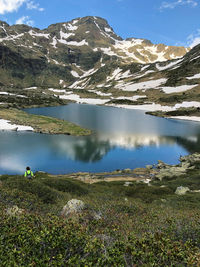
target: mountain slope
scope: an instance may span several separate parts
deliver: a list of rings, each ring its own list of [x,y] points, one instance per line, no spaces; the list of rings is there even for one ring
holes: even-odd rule
[[[4,22],[0,22],[0,63],[1,75],[0,80],[1,84],[8,86],[12,85],[31,86],[53,87],[57,86],[61,83],[67,87],[75,80],[81,76],[87,75],[87,71],[93,72],[111,61],[125,64],[134,62],[143,64],[177,58],[184,55],[190,48],[178,47],[170,47],[162,44],[154,45],[149,40],[137,39],[132,38],[125,40],[118,36],[104,19],[97,17],[85,17],[75,19],[69,22],[61,23],[50,25],[47,29],[41,30],[24,25],[16,25],[10,26]]]
[[[93,93],[89,98],[100,98],[99,104],[105,104],[123,107],[145,109],[151,111],[161,110],[166,111],[175,111],[182,108],[191,108],[196,107],[199,111],[200,103],[200,95],[199,91],[200,87],[200,45],[195,47],[182,58],[165,62],[159,62],[151,64],[141,64],[135,63],[123,65],[118,62],[112,62],[102,67],[86,77],[81,78],[70,86],[71,89],[75,91],[70,95],[61,95],[59,98],[75,100],[79,102],[89,102],[83,95],[83,91]],[[200,115],[199,113],[194,110],[195,116]]]

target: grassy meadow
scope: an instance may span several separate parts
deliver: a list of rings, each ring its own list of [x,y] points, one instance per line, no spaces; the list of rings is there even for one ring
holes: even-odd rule
[[[200,193],[191,191],[182,196],[174,194],[178,185],[187,186],[192,190],[200,189],[199,176],[199,170],[191,170],[188,174],[174,179],[154,180],[148,185],[142,182],[134,181],[128,186],[124,186],[125,181],[117,181],[109,182],[101,181],[91,184],[60,176],[58,177],[38,172],[33,180],[29,181],[22,176],[14,176],[4,175],[0,176],[0,211],[1,215],[0,256],[1,266],[200,266]],[[71,199],[79,199],[85,203],[85,208],[81,213],[68,215],[67,217],[61,216],[62,207]],[[7,210],[15,205],[22,210],[22,214],[9,215]]]

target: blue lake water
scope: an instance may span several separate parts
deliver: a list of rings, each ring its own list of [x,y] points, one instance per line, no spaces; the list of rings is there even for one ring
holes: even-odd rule
[[[70,105],[56,107],[27,109],[26,111],[30,113],[52,116],[73,122],[80,125],[93,130],[93,135],[84,137],[76,137],[64,135],[50,135],[27,132],[0,132],[0,174],[20,174],[24,172],[26,166],[30,166],[35,171],[45,171],[55,174],[59,174],[75,172],[95,172],[110,171],[118,169],[142,167],[148,164],[155,164],[159,159],[170,164],[177,164],[180,156],[195,152],[200,150],[200,123],[187,121],[173,120],[146,115],[144,111],[120,109],[111,107],[77,104],[68,104]]]

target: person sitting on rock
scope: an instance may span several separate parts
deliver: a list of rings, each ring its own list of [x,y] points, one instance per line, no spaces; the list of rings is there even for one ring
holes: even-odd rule
[[[33,172],[31,171],[30,167],[26,167],[26,170],[24,176],[25,177],[29,179],[32,179],[34,176]]]

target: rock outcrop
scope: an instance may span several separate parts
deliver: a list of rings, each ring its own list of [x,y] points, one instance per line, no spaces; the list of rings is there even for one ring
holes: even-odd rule
[[[157,166],[156,166],[158,170],[157,174],[155,176],[157,179],[162,180],[163,178],[167,178],[169,179],[175,177],[177,177],[183,175],[187,173],[187,171],[200,167],[200,154],[196,153],[193,154],[181,157],[180,158],[180,164],[176,165],[168,165],[161,161],[160,160]]]

